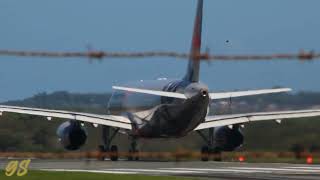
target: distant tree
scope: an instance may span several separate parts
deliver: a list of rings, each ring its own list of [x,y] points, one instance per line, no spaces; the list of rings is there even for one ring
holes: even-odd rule
[[[33,134],[32,139],[32,143],[36,145],[42,145],[44,147],[48,146],[49,142],[48,144],[49,137],[50,138],[48,134],[45,129],[46,128],[41,128]]]
[[[15,149],[16,151],[19,148],[22,143],[22,137],[13,134],[9,132],[11,131],[5,130],[0,130],[0,151],[4,152],[6,151]]]

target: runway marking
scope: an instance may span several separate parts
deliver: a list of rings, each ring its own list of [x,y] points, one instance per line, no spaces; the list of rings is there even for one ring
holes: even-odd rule
[[[320,173],[320,169],[302,169],[286,168],[281,168],[283,167],[277,168],[262,168],[246,167],[228,167],[233,169],[248,170],[261,170],[278,171],[295,172],[299,173],[300,172]]]
[[[45,171],[68,172],[83,172],[96,173],[119,174],[175,174],[198,174],[219,173],[233,173],[231,174],[240,173],[247,174],[256,173],[271,174],[269,173],[280,174],[286,173],[295,174],[320,174],[320,166],[316,167],[299,166],[297,167],[287,167],[271,168],[265,167],[267,168],[261,167],[228,167],[206,168],[165,168],[147,169],[149,168],[144,169],[124,168],[119,168],[111,169],[113,168],[95,170],[75,169],[39,169]]]
[[[113,174],[137,174],[139,173],[133,172],[128,172],[120,171],[104,170],[89,170],[73,169],[40,169],[41,171],[45,171],[62,172],[81,172],[96,173]]]
[[[162,169],[105,169],[107,170],[118,171],[122,171],[137,172],[151,172],[155,173],[153,172],[164,173],[203,173],[203,172],[188,170],[178,170]]]
[[[161,169],[178,170],[196,171],[205,172],[230,172],[239,173],[237,172],[242,173],[270,173],[273,171],[261,170],[246,170],[230,169],[221,168],[211,169],[194,168],[161,168]]]
[[[320,167],[318,166],[313,166],[315,167],[311,166],[306,167],[308,166],[301,166],[299,167],[286,167],[284,168],[297,169],[307,169],[320,170]]]

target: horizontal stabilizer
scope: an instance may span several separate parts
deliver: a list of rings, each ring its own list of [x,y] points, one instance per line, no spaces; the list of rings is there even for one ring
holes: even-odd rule
[[[273,89],[255,90],[243,91],[231,92],[211,93],[210,92],[210,97],[212,100],[223,99],[239,97],[250,96],[266,94],[280,93],[285,92],[291,91],[291,89],[287,88],[281,88],[277,89]],[[170,92],[154,90],[141,89],[137,88],[122,87],[116,86],[111,87],[116,90],[126,91],[131,92],[146,94],[167,97],[182,99],[187,99],[186,95],[185,94],[174,92]]]
[[[180,93],[172,92],[159,91],[153,90],[149,90],[133,88],[123,87],[113,86],[112,88],[116,90],[120,90],[125,91],[139,93],[147,94],[161,96],[175,98],[183,99],[187,99],[187,98],[184,94]]]
[[[210,93],[210,95],[211,99],[215,100],[220,99],[233,98],[237,97],[252,96],[257,95],[268,94],[279,93],[292,91],[292,89],[288,88],[279,88],[277,89],[272,89],[254,90],[242,91],[232,92],[228,92],[214,93]]]

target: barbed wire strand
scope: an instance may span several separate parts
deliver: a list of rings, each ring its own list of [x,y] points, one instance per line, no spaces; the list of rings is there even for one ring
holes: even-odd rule
[[[180,59],[188,59],[191,54],[166,51],[160,51],[138,52],[116,52],[100,51],[78,52],[61,52],[39,51],[26,51],[4,50],[0,50],[0,56],[10,56],[33,57],[60,58],[85,58],[96,59],[101,60],[105,58],[136,58],[159,57],[168,57]],[[236,55],[212,55],[207,53],[199,54],[197,58],[202,60],[213,61],[238,61],[243,60],[247,61],[254,60],[294,60],[309,61],[317,59],[320,59],[320,53],[316,53],[312,51],[306,52],[307,51],[302,51],[296,54],[292,53],[263,54]]]

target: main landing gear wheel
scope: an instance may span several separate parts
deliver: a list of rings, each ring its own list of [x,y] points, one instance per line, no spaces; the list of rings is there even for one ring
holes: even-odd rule
[[[111,145],[110,153],[110,157],[111,161],[118,161],[118,156],[119,158],[118,153],[118,147],[114,145],[112,147]]]
[[[139,159],[139,152],[137,148],[137,138],[135,137],[131,137],[131,142],[128,156],[128,160],[131,161],[135,161],[133,160],[138,161]]]
[[[217,161],[221,162],[222,160],[222,152],[219,150],[218,149],[214,149],[212,152],[213,157],[213,161]]]
[[[139,161],[139,151],[137,150],[133,151],[135,150],[129,150],[128,159],[128,161]]]
[[[201,150],[201,160],[204,161],[208,161],[209,159],[209,147],[207,146],[203,146]]]
[[[204,161],[209,161],[210,157],[213,157],[213,161],[222,161],[222,155],[221,151],[220,151],[216,149],[211,149],[207,146],[203,146],[201,150],[201,160]]]
[[[103,146],[105,145],[101,145],[97,148],[99,148],[99,151],[98,160],[103,161],[104,161],[107,155],[109,155],[111,161],[117,161],[118,159],[118,147],[114,145],[112,146],[111,146],[110,150],[108,150]]]
[[[135,153],[136,155],[135,160],[138,161],[140,160],[140,155],[138,149]]]
[[[102,129],[102,139],[103,145],[100,145],[98,148],[99,151],[98,160],[104,161],[107,155],[109,156],[111,161],[117,161],[119,158],[118,151],[118,147],[114,145],[113,145],[110,147],[112,141],[118,132],[120,128],[112,130],[111,128],[107,126],[103,126]]]
[[[107,156],[105,156],[107,151],[105,149],[104,145],[99,145],[98,148],[99,153],[97,159],[101,161],[104,161],[106,157]]]
[[[198,133],[206,143],[206,146],[203,146],[201,150],[201,160],[204,161],[209,161],[213,156],[213,160],[216,161],[222,161],[222,151],[216,147],[215,148],[214,141],[214,128],[210,128],[209,130],[208,128],[208,135],[205,134],[201,131],[197,131]]]

